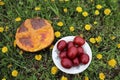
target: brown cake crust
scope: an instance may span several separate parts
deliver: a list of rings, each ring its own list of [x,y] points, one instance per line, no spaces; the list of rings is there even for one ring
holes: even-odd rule
[[[49,22],[47,20],[39,18],[34,18],[30,19],[26,19],[20,26],[17,30],[15,37],[16,39],[16,43],[18,46],[19,47],[24,50],[27,51],[31,52],[35,52],[45,48],[47,47],[53,42],[54,38],[54,32],[53,28]]]

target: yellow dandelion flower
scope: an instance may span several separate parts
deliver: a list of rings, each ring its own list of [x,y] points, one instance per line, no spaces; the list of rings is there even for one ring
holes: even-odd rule
[[[19,55],[22,55],[23,53],[22,49],[21,51],[20,49]]]
[[[41,10],[41,8],[39,7],[35,7],[34,10],[37,11]]]
[[[114,36],[111,36],[110,39],[113,40],[117,37]]]
[[[90,38],[89,41],[94,44],[95,42],[96,44],[96,42],[95,38]]]
[[[98,22],[96,21],[94,21],[95,26]]]
[[[82,13],[82,7],[76,7],[76,11],[80,13],[81,11]]]
[[[2,1],[0,1],[0,6],[3,6],[5,3]]]
[[[81,35],[79,36],[83,38],[83,34],[79,34]]]
[[[2,27],[0,27],[0,32],[1,34],[4,30],[4,28]]]
[[[54,65],[51,69],[51,74],[55,75],[58,71],[58,68],[55,66]]]
[[[12,66],[12,64],[10,64],[6,67],[9,68],[13,67]]]
[[[104,10],[104,14],[107,15],[109,15],[111,12],[111,10],[107,8],[107,9]]]
[[[2,78],[2,80],[6,80],[6,78]]]
[[[99,78],[102,80],[106,79],[105,78],[105,74],[102,72],[99,73]]]
[[[12,73],[12,74],[13,77],[17,77],[18,75],[18,71],[17,70],[13,70]]]
[[[42,55],[38,54],[40,55],[35,55],[35,59],[39,61],[42,59]]]
[[[95,13],[93,14],[98,15],[100,14],[98,10],[95,10]]]
[[[85,30],[89,31],[91,29],[91,25],[87,24],[85,26]]]
[[[70,29],[69,30],[72,32],[75,30],[73,26],[72,26],[68,28]]]
[[[63,22],[60,21],[56,24],[61,27],[63,26]]]
[[[84,80],[89,80],[89,78],[90,77],[86,76],[85,75]]]
[[[117,48],[120,48],[120,42],[118,45],[117,43]]]
[[[88,12],[85,11],[81,14],[85,17],[87,17],[89,15]]]
[[[95,6],[97,7],[96,8],[100,10],[102,7],[103,6],[99,4]]]
[[[96,42],[98,42],[98,43],[102,41],[102,38],[103,37],[99,36],[95,38]]]
[[[13,43],[14,47],[16,47],[16,41],[15,39]]]
[[[21,17],[18,17],[14,20],[17,22],[21,21]]]
[[[114,59],[112,59],[108,61],[108,65],[112,67],[112,68],[116,67],[117,61]]]
[[[67,10],[69,9],[65,8],[62,10],[66,13],[69,11]]]
[[[96,56],[98,59],[102,59],[102,54],[98,53],[100,54],[97,54]]]
[[[54,45],[52,45],[51,44],[50,49],[53,49]]]
[[[7,46],[3,46],[5,47],[2,47],[2,53],[7,53],[8,51],[8,50]]]
[[[61,35],[62,34],[58,31],[55,32],[55,37],[59,38]]]
[[[68,80],[68,78],[64,76],[62,76],[60,80]]]

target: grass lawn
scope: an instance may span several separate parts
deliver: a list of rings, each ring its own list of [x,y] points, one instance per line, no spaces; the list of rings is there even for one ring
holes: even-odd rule
[[[118,0],[0,0],[0,80],[120,80],[120,1]],[[56,68],[54,62],[53,64],[52,55],[52,48],[56,41],[63,37],[68,36],[72,36],[73,34],[74,36],[78,35],[84,38],[89,44],[92,50],[92,61],[89,67],[83,72],[82,73],[73,75],[67,74],[63,72]],[[23,21],[29,18],[36,18],[34,17],[39,17],[47,19],[50,22],[54,29],[55,34],[55,38],[52,44],[48,47],[40,51],[34,53],[26,52],[22,50],[17,46],[16,47],[15,38],[15,34],[17,29],[21,24]]]

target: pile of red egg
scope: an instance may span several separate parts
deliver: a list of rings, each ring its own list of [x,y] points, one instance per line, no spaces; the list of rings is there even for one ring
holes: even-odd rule
[[[57,47],[57,48],[59,51],[60,52],[59,55],[61,61],[60,61],[62,66],[65,68],[69,69],[70,68],[75,66],[79,66],[80,64],[84,64],[84,65],[88,63],[89,61],[89,55],[85,53],[83,48],[82,47],[85,43],[85,41],[82,37],[78,36],[76,36],[73,41],[66,42],[65,40],[62,40],[58,42]]]

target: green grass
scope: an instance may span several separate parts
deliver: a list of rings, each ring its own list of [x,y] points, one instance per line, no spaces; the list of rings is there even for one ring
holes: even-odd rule
[[[0,53],[0,78],[1,80],[4,76],[7,80],[60,80],[61,76],[66,76],[70,80],[84,80],[84,76],[88,76],[90,80],[99,80],[99,73],[102,72],[104,73],[106,77],[105,80],[119,80],[120,78],[120,49],[118,49],[116,45],[120,42],[120,7],[120,3],[117,2],[120,0],[94,0],[92,3],[91,0],[71,0],[67,2],[61,2],[57,0],[54,3],[49,0],[46,1],[42,0],[2,0],[6,3],[4,4],[6,5],[0,6],[0,26],[4,26],[3,27],[7,26],[9,27],[8,31],[4,31],[3,33],[0,33],[0,51],[4,45],[8,47],[8,52],[4,54],[1,50]],[[59,70],[57,74],[52,76],[51,72],[51,68],[55,65],[52,60],[52,50],[49,49],[49,47],[43,50],[39,51],[35,53],[24,52],[24,50],[22,55],[19,54],[21,50],[17,47],[14,47],[13,44],[15,37],[16,30],[25,19],[29,18],[33,18],[36,17],[40,17],[52,21],[52,25],[54,29],[54,31],[59,31],[61,32],[61,36],[60,38],[56,38],[53,42],[54,45],[56,41],[64,36],[77,35],[83,34],[85,39],[89,44],[92,50],[93,56],[92,61],[88,69],[81,73],[80,74],[72,75],[64,73]],[[77,6],[81,6],[83,9],[83,11],[87,11],[90,15],[86,17],[83,17],[81,13],[77,13],[75,9],[76,9]],[[101,36],[102,38],[102,42],[94,44],[90,43],[89,40],[92,37],[98,37],[96,36]],[[117,62],[116,68],[112,68],[108,65],[107,61],[114,58]],[[95,17],[94,12],[96,9],[95,5],[100,4],[104,7],[100,10],[100,15],[96,16]],[[14,69],[18,70],[19,73],[17,77],[12,77],[11,74],[12,70],[14,70]],[[34,57],[37,53],[42,55],[42,60],[40,61],[36,61]],[[83,27],[87,24],[91,24],[92,26],[91,30],[90,31],[86,31]],[[105,9],[107,8],[111,9],[111,14],[107,16],[104,13],[104,9]],[[97,59],[96,56],[97,53],[101,53],[104,57],[100,60]],[[70,25],[75,27],[75,31],[70,33],[69,29]],[[61,21],[65,24],[61,27],[57,26],[57,22],[58,22]],[[16,17],[21,17],[22,21],[18,22],[14,21]],[[33,9],[37,6],[41,7],[41,11],[36,11]],[[68,12],[66,13],[62,12],[64,8],[68,8]],[[115,40],[111,40],[109,36],[116,36]],[[12,67],[8,68],[7,66],[12,63]],[[99,22],[95,25],[94,26],[94,21],[95,21]]]

